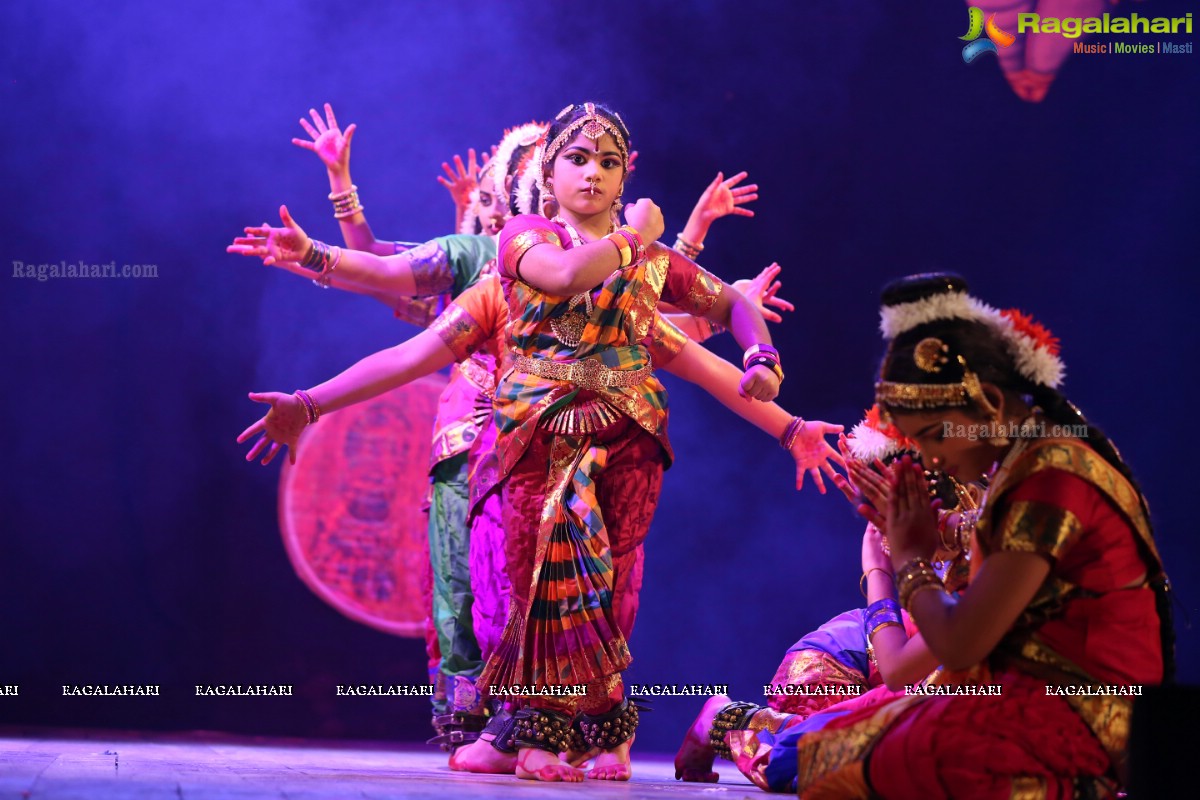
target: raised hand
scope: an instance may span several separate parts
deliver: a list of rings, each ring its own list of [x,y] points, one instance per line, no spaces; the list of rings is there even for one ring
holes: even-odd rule
[[[299,122],[309,136],[308,140],[297,138],[291,140],[294,145],[315,153],[332,173],[349,171],[350,145],[356,128],[355,124],[350,124],[344,132],[340,129],[330,103],[324,103],[325,116],[324,120],[315,109],[310,109],[313,125],[302,117]]]
[[[244,228],[245,236],[235,238],[232,245],[227,247],[227,252],[262,258],[264,265],[275,265],[292,270],[303,270],[299,263],[305,258],[311,245],[309,238],[290,215],[285,204],[280,209],[280,216],[284,226],[280,228],[272,227],[265,223],[260,226]]]
[[[795,305],[775,295],[781,287],[781,282],[776,279],[782,268],[775,262],[765,268],[753,279],[744,279],[734,282],[732,286],[753,302],[767,321],[777,323],[782,321],[782,316],[766,307],[770,305],[785,311],[794,311]]]
[[[842,433],[844,426],[832,424],[817,420],[806,420],[794,441],[790,451],[796,463],[796,489],[802,490],[806,471],[810,474],[822,495],[826,493],[822,472],[835,481],[840,475],[832,468],[831,461],[845,467],[845,459],[826,441],[825,436]]]
[[[443,162],[442,167],[446,175],[437,175],[437,181],[448,190],[457,209],[464,210],[471,204],[471,193],[478,187],[478,176],[481,165],[477,162],[476,151],[469,147],[466,165],[458,154],[453,156],[454,165],[453,169],[448,162]],[[483,164],[487,163],[490,157],[485,154]]]
[[[742,171],[726,180],[720,171],[713,181],[702,193],[693,212],[699,222],[706,226],[718,218],[729,215],[753,217],[755,212],[742,206],[758,199],[758,184],[737,185],[747,177],[748,172]]]
[[[661,210],[652,200],[645,198],[640,198],[625,208],[625,216],[627,223],[637,230],[641,236],[644,244],[648,245],[658,240],[662,235],[665,229],[665,224]]]
[[[262,455],[262,465],[268,465],[283,447],[287,448],[290,463],[295,463],[298,438],[307,423],[307,414],[303,403],[296,396],[273,392],[248,394],[251,400],[272,406],[267,414],[242,432],[237,439],[237,443],[243,443],[257,434],[263,434],[246,455],[246,461],[252,461]]]
[[[638,151],[635,150],[630,152],[628,158],[626,166],[626,178],[633,173],[635,169],[635,163],[639,155]]]

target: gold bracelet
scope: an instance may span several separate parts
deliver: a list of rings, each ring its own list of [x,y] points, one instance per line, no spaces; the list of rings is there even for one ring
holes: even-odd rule
[[[867,584],[869,576],[872,572],[877,571],[882,572],[890,578],[894,580],[894,576],[886,570],[882,568],[875,567],[867,570],[863,573],[860,579],[860,590],[864,598],[865,599],[869,599],[867,593]]]
[[[925,589],[938,589],[945,593],[944,585],[933,568],[927,560],[918,558],[910,561],[902,566],[896,573],[897,590],[900,604],[907,611],[912,612],[910,607],[912,598],[917,593]]]
[[[870,642],[872,637],[880,630],[885,627],[892,626],[904,627],[902,623],[889,620],[880,623],[873,628],[868,635],[868,641]]]

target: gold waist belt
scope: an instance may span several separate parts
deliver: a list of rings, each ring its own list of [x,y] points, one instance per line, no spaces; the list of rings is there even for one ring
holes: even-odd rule
[[[595,390],[617,387],[631,387],[639,385],[652,376],[654,368],[649,363],[642,368],[621,370],[608,367],[595,358],[568,362],[563,362],[519,356],[515,359],[514,366],[516,370],[548,379],[569,382],[581,388]]]

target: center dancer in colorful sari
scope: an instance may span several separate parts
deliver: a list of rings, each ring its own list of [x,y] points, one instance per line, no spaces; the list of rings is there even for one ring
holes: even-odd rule
[[[576,709],[584,742],[600,751],[589,777],[622,780],[630,777],[629,749],[637,724],[638,708],[624,697],[621,675],[631,659],[618,619],[620,606],[634,590],[625,577],[647,532],[670,456],[665,395],[643,344],[659,300],[729,328],[746,353],[741,392],[763,402],[776,396],[782,372],[761,315],[751,302],[676,252],[653,244],[663,232],[662,214],[650,200],[639,200],[626,211],[627,226],[614,226],[629,157],[629,133],[617,114],[589,102],[564,109],[550,126],[540,158],[544,216],[518,216],[504,226],[499,247],[500,274],[509,310],[508,343],[516,358],[496,389],[497,451],[503,491],[508,564],[513,594],[502,644],[488,661],[480,682],[550,692],[586,686],[584,697],[537,697],[516,716],[517,775],[544,780],[580,780],[584,773],[561,762]]]

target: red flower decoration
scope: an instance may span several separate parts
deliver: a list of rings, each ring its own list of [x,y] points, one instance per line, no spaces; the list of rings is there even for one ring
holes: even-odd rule
[[[1035,346],[1046,350],[1052,355],[1057,356],[1060,351],[1060,340],[1056,337],[1044,326],[1033,319],[1030,315],[1024,314],[1015,308],[1002,310],[1001,315],[1010,320],[1016,330],[1022,334],[1029,337],[1035,342]]]
[[[868,427],[880,432],[897,443],[901,448],[915,450],[916,446],[914,442],[902,435],[894,425],[884,422],[878,404],[874,404],[871,408],[864,413],[864,424]]]

